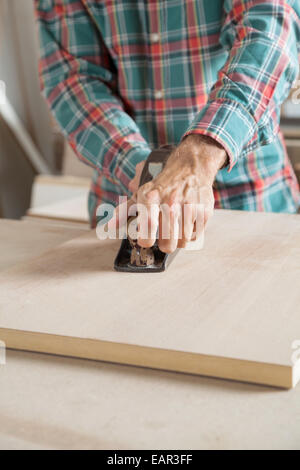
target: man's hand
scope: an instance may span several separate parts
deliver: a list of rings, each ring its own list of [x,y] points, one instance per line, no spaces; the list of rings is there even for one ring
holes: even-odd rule
[[[226,151],[211,139],[198,135],[189,135],[181,143],[171,154],[164,169],[155,179],[138,189],[136,196],[137,203],[142,204],[148,209],[148,217],[140,217],[140,233],[150,233],[146,238],[138,238],[139,245],[146,248],[155,244],[157,231],[159,228],[159,236],[158,243],[160,250],[166,253],[171,253],[177,248],[183,248],[190,240],[199,238],[209,217],[212,215],[214,207],[213,182],[218,171],[226,162]],[[164,210],[160,215],[158,208],[164,205],[168,212],[164,219]],[[170,235],[166,239],[162,231],[162,220],[164,224],[164,231]]]
[[[213,183],[218,170],[222,168],[226,162],[227,155],[224,149],[217,143],[208,137],[193,134],[186,137],[171,154],[163,171],[154,179],[150,182],[137,189],[129,203],[128,208],[135,203],[141,204],[144,209],[139,215],[139,233],[148,235],[142,238],[138,238],[138,244],[142,247],[148,248],[154,244],[158,233],[158,244],[161,251],[168,253],[175,251],[177,247],[182,248],[190,241],[199,238],[209,218],[213,213],[214,206]],[[144,163],[143,162],[137,170],[133,189],[137,188]],[[117,208],[115,217],[118,219],[119,208]],[[123,221],[118,220],[118,226],[122,225]]]

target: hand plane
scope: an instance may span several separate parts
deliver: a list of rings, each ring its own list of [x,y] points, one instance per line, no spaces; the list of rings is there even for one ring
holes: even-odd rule
[[[171,260],[175,257],[176,251],[172,255],[161,252],[158,246],[157,242],[150,248],[143,248],[139,246],[136,240],[127,236],[128,237],[123,239],[118,253],[114,263],[114,270],[122,272],[153,272],[161,272],[165,271]],[[146,161],[143,170],[140,181],[140,186],[145,184],[157,176],[163,169],[169,156],[175,147],[172,145],[163,145],[157,149],[153,150]],[[128,217],[128,225],[133,221],[134,217]]]

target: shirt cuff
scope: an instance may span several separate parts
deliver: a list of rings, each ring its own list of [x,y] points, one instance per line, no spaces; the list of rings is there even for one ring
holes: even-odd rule
[[[208,102],[204,108],[197,114],[182,137],[181,140],[188,135],[193,134],[199,134],[206,135],[212,138],[222,145],[229,157],[229,167],[228,171],[230,172],[246,147],[250,149],[255,146],[254,141],[257,140],[258,131],[258,127],[256,122],[247,109],[239,103],[231,100],[220,99]]]

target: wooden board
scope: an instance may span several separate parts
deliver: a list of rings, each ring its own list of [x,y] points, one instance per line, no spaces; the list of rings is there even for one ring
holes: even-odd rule
[[[0,366],[0,449],[162,449],[299,449],[300,444],[300,387],[288,391],[203,377],[114,364],[19,351],[8,350],[6,365]],[[0,226],[1,256],[12,248],[12,239],[17,247],[10,255],[11,266],[25,260],[22,245],[28,257],[36,255],[36,243],[54,243],[54,232],[44,232],[41,238],[36,237],[34,245],[27,242],[28,231],[22,230],[24,222],[6,221]],[[6,227],[6,236],[2,237],[2,226]],[[58,244],[62,233],[58,230],[57,239]],[[83,384],[85,397],[89,400],[82,400]]]
[[[79,197],[82,197],[84,201],[86,212],[87,210],[87,203],[86,203],[91,182],[89,178],[85,178],[63,175],[37,175],[34,180],[31,198],[31,208],[29,211],[33,209],[43,209],[43,207]]]
[[[52,353],[205,375],[290,388],[296,385],[300,377],[299,361],[295,366],[292,362],[293,343],[300,338],[300,219],[297,215],[258,214],[242,212],[217,211],[207,230],[204,249],[199,253],[181,251],[165,274],[132,274],[116,273],[111,269],[120,241],[99,241],[93,232],[70,241],[34,260],[6,271],[0,275],[0,337],[10,348]]]
[[[43,224],[39,223],[38,219],[31,221],[23,221],[0,219],[0,270],[3,270],[21,262],[24,262],[38,256],[47,251],[65,242],[86,232],[85,226],[81,225],[79,229],[71,224],[62,226],[58,225],[58,223],[43,221]]]
[[[42,218],[48,220],[55,220],[80,223],[86,226],[89,222],[88,207],[87,196],[88,198],[88,191],[85,191],[82,195],[68,199],[55,202],[44,206],[38,207],[33,207],[27,211],[27,215],[33,217]]]

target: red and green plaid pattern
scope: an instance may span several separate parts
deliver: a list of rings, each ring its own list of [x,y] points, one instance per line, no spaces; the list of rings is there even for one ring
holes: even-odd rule
[[[40,71],[42,89],[59,124],[80,159],[95,169],[89,201],[90,215],[94,218],[96,206],[101,202],[117,203],[119,195],[131,195],[128,186],[135,173],[136,164],[146,159],[153,148],[163,144],[178,144],[184,136],[190,133],[199,133],[211,136],[223,145],[230,157],[230,165],[218,173],[215,188],[216,208],[284,212],[295,212],[299,204],[299,187],[287,156],[284,142],[279,128],[280,108],[299,72],[300,30],[300,0],[35,0],[41,48]]]

